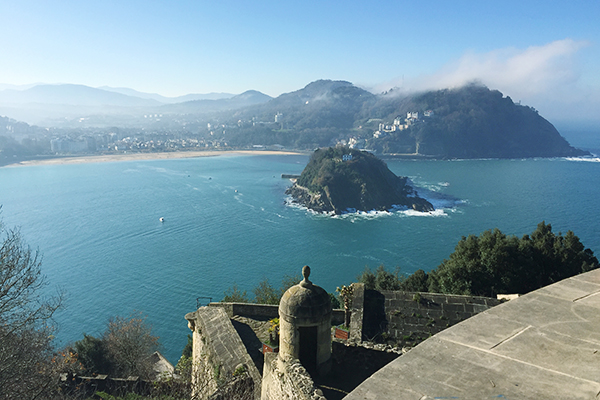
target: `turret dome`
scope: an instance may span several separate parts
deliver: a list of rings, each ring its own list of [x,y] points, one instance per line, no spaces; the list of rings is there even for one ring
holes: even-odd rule
[[[284,318],[289,322],[306,324],[317,323],[321,322],[324,318],[329,316],[332,312],[331,300],[328,293],[322,288],[312,283],[308,278],[310,274],[310,267],[305,266],[302,271],[304,278],[300,283],[288,289],[281,298],[279,309],[280,318]]]

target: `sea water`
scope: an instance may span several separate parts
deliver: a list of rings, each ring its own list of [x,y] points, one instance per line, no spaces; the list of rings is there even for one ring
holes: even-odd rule
[[[208,297],[217,302],[234,283],[252,297],[252,288],[265,278],[277,288],[285,275],[299,275],[303,264],[312,266],[311,280],[333,293],[339,285],[351,283],[364,269],[385,265],[388,270],[399,268],[402,273],[433,269],[448,257],[461,237],[495,228],[519,236],[532,232],[541,220],[551,224],[555,232],[571,230],[598,255],[600,251],[600,232],[597,221],[600,186],[600,160],[596,158],[554,159],[434,161],[418,160],[387,160],[388,165],[395,174],[409,176],[420,195],[430,199],[437,209],[431,213],[408,211],[357,213],[338,216],[320,215],[289,203],[284,190],[292,184],[280,174],[300,174],[309,158],[302,155],[227,155],[189,159],[136,161],[89,164],[0,168],[0,202],[5,226],[19,226],[26,242],[43,255],[42,269],[48,281],[48,294],[60,285],[67,293],[65,308],[56,314],[58,346],[81,339],[83,334],[100,335],[110,317],[143,313],[163,345],[162,351],[173,364],[177,361],[190,333],[183,315],[196,309],[197,297]]]

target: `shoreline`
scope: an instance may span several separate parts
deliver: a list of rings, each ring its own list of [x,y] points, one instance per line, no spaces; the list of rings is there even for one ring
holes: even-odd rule
[[[36,166],[41,165],[58,165],[111,162],[151,160],[172,159],[197,158],[202,157],[212,157],[226,155],[301,155],[306,154],[300,151],[253,150],[213,150],[211,151],[194,151],[172,152],[148,153],[111,154],[101,155],[63,156],[52,157],[41,159],[34,159],[18,161],[8,164],[0,165],[0,168],[9,167]]]

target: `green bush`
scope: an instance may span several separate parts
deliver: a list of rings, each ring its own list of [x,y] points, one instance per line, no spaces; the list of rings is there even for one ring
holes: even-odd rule
[[[455,248],[454,252],[435,269],[428,273],[420,269],[406,277],[400,276],[397,269],[393,274],[380,265],[374,273],[367,267],[357,280],[365,285],[365,289],[384,290],[399,290],[417,292],[427,292],[494,297],[501,293],[517,293],[524,294],[577,274],[589,271],[600,266],[598,260],[590,249],[585,247],[573,232],[569,230],[563,237],[562,233],[554,234],[551,225],[541,222],[533,232],[520,238],[502,233],[499,229],[488,230],[478,235],[470,235],[461,239]]]
[[[525,235],[520,239],[515,236],[508,236],[497,229],[484,231],[480,236],[472,235],[462,238],[457,245],[454,252],[433,271],[429,275],[429,290],[445,293],[495,297],[498,293],[526,293],[580,273],[600,267],[598,261],[591,250],[584,247],[571,230],[564,237],[559,231],[558,236],[552,232],[552,226],[542,221],[531,235]]]
[[[380,265],[373,273],[367,266],[362,274],[358,276],[358,282],[365,284],[365,289],[382,291],[383,290],[400,290],[402,281],[399,275],[399,271],[398,267],[394,273],[387,271],[383,265]]]
[[[129,317],[114,317],[109,320],[106,329],[101,338],[96,338],[90,335],[85,334],[82,340],[75,342],[74,347],[78,354],[79,360],[87,371],[92,374],[105,374],[118,377],[139,376],[143,379],[150,378],[153,373],[149,358],[158,348],[158,337],[151,335],[151,327],[146,324],[145,317],[138,315],[133,315]]]
[[[225,302],[248,303],[249,303],[249,299],[246,291],[241,291],[235,283],[232,287],[225,291],[224,295],[225,295],[222,301]]]

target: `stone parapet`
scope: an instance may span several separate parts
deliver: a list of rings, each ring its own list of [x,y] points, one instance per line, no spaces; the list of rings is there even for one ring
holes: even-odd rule
[[[408,345],[413,345],[445,329],[501,303],[497,299],[475,296],[466,296],[416,292],[384,291],[382,293],[385,298],[385,311],[387,322],[385,329],[388,335]]]
[[[194,368],[193,375],[194,383],[197,388],[199,397],[207,397],[215,392],[240,373],[247,372],[253,382],[254,393],[252,398],[256,399],[260,398],[261,376],[224,309],[217,307],[201,307],[197,311],[187,314],[188,325],[193,332],[193,356]]]
[[[501,303],[498,299],[475,296],[467,296],[417,292],[366,290],[362,284],[355,284],[351,321],[351,340],[375,340],[392,341],[399,345],[413,346],[425,339],[445,329],[492,307]]]
[[[360,342],[362,341],[363,333],[363,324],[364,296],[365,291],[364,284],[360,283],[353,283],[353,298],[351,307],[350,326],[349,340]]]
[[[279,317],[278,305],[272,305],[249,303],[237,303],[213,302],[208,305],[208,307],[214,307],[223,308],[229,317],[240,316],[258,319],[270,319]],[[340,324],[344,322],[344,311],[341,309],[334,309],[332,313],[332,323],[336,324]]]
[[[597,399],[600,388],[598,369],[600,352],[600,268],[561,281],[534,291],[478,314],[435,335],[384,367],[346,396],[346,400],[383,399],[513,399],[528,400],[551,399]]]

